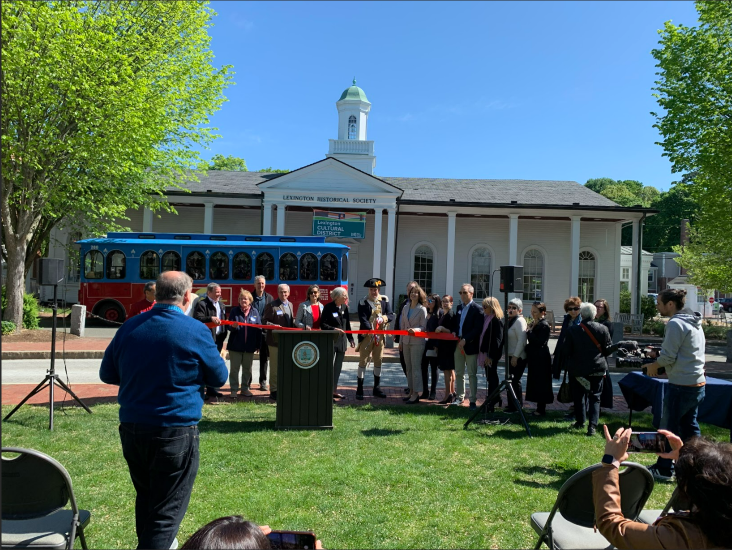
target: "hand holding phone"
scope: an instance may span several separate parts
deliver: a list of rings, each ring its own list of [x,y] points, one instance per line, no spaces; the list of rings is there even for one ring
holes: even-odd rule
[[[667,452],[668,444],[668,439],[664,434],[657,432],[633,432],[632,431],[628,448],[628,452],[655,453],[663,453]]]
[[[279,530],[277,531],[271,531],[267,536],[273,549],[300,549],[311,550],[318,547],[314,532],[304,531],[295,531]]]

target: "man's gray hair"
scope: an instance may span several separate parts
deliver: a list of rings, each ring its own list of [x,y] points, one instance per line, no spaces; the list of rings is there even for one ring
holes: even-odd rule
[[[266,283],[266,278],[262,275],[257,275],[256,277],[255,275],[254,281],[255,283],[260,279]]]
[[[187,292],[192,289],[193,281],[189,275],[183,272],[168,271],[161,274],[156,281],[156,300],[159,302],[169,302],[178,303],[182,302]]]
[[[218,288],[220,288],[220,285],[218,283],[212,282],[207,285],[207,293],[209,293],[217,289]]]
[[[154,281],[150,281],[146,283],[144,287],[144,292],[152,291],[156,285],[156,282]]]
[[[285,290],[290,291],[290,289],[289,285],[283,283],[278,285],[278,291],[281,289]]]
[[[507,303],[510,305],[512,304],[516,306],[519,311],[523,310],[523,303],[521,299],[517,298],[513,298]]]
[[[583,302],[580,306],[580,314],[583,320],[589,321],[590,320],[594,320],[597,314],[597,309],[593,303]]]
[[[347,296],[348,292],[345,288],[341,287],[337,287],[332,290],[331,289],[330,295],[332,300],[335,300],[341,297]]]
[[[470,293],[473,294],[475,293],[475,289],[474,288],[471,284],[467,283],[465,283],[461,285],[461,289],[463,287],[467,287]]]

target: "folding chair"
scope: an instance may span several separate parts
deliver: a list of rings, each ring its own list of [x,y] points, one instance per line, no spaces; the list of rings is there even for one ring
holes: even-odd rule
[[[18,448],[2,447],[2,548],[63,549],[72,549],[77,535],[80,539],[82,548],[87,549],[83,529],[88,525],[91,515],[89,511],[78,509],[72,487],[71,479],[66,469],[54,459],[36,450]],[[16,453],[20,456],[12,458],[6,458],[5,453]],[[70,502],[71,510],[63,509]]]
[[[676,511],[679,509],[678,486],[674,490],[669,500],[663,510],[643,510],[638,517],[638,521],[644,523],[651,525],[659,518],[667,515],[672,508]]]
[[[545,543],[551,549],[594,549],[601,550],[613,547],[600,533],[594,531],[595,517],[592,484],[592,472],[604,466],[598,463],[582,470],[569,478],[560,489],[551,512],[539,512],[531,515],[531,525],[539,537],[534,550],[537,550]],[[652,491],[654,484],[653,476],[644,466],[631,462],[623,462],[621,466],[620,477],[621,507],[624,517],[636,520]]]

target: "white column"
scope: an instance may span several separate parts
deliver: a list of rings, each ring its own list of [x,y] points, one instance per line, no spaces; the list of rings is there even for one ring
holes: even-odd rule
[[[518,214],[509,214],[509,265],[517,265],[518,228]]]
[[[263,203],[262,222],[262,235],[271,235],[272,221],[272,204],[268,202],[264,201]]]
[[[143,224],[142,231],[146,233],[153,231],[153,211],[146,207],[143,211]]]
[[[278,235],[285,235],[285,217],[286,203],[277,203],[276,233]]]
[[[204,226],[203,233],[208,234],[213,234],[213,212],[214,204],[208,202],[204,204],[205,208],[204,215]]]
[[[455,294],[454,287],[455,247],[456,225],[456,211],[448,211],[447,247],[446,264],[446,286],[445,293],[451,295]]]
[[[619,282],[621,271],[621,253],[622,231],[622,222],[617,222],[615,225],[615,264],[614,262],[615,270],[615,285],[613,293],[613,301],[610,305],[612,312],[619,312],[620,302],[620,282]]]
[[[395,298],[392,293],[394,288],[395,281],[392,280],[394,275],[395,232],[396,221],[395,217],[396,211],[396,206],[387,209],[387,232],[386,255],[386,259],[385,280],[387,284],[385,290],[386,295],[393,301]],[[394,308],[399,306],[394,302],[392,302]]]
[[[578,282],[579,274],[579,259],[580,237],[580,224],[581,216],[571,216],[571,223],[570,248],[570,275],[569,296],[577,296],[579,288]]]
[[[382,239],[382,226],[383,208],[374,208],[374,237],[373,260],[372,276],[379,278],[381,277],[381,267]]]
[[[639,234],[639,220],[633,220],[632,225],[632,256],[630,288],[631,294],[631,313],[638,313],[639,296],[638,277],[640,266],[638,260]]]

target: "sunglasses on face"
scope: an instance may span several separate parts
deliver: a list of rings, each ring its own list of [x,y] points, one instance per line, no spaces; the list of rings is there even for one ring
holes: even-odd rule
[[[507,310],[517,310],[519,309],[515,306],[508,306]]]
[[[566,310],[568,311],[580,311],[581,308],[579,307],[571,307]]]
[[[469,292],[464,291],[460,291],[459,294],[462,295],[469,294]]]
[[[319,293],[319,291],[314,291],[310,292],[310,295],[318,295]]]

